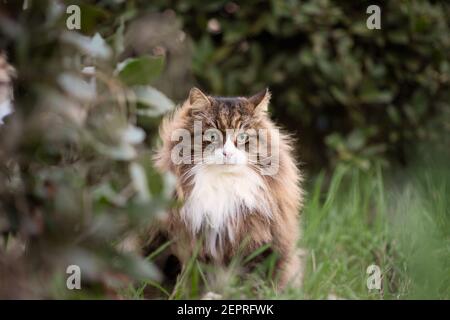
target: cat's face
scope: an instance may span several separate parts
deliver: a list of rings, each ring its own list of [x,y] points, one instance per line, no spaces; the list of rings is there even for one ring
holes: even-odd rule
[[[189,101],[190,105],[188,127],[193,128],[194,142],[192,149],[193,154],[199,154],[201,149],[201,163],[209,165],[223,165],[229,170],[236,166],[257,165],[259,157],[257,148],[267,141],[267,137],[260,133],[265,129],[263,119],[267,118],[267,107],[271,94],[266,90],[250,98],[239,97],[233,98],[213,97],[204,95],[200,90],[193,88],[190,94]]]

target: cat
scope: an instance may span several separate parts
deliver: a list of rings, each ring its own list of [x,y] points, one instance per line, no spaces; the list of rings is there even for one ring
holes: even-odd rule
[[[202,243],[198,252],[198,259],[220,265],[227,265],[237,254],[248,255],[263,245],[269,245],[278,257],[276,283],[278,288],[284,288],[287,284],[300,286],[302,280],[301,263],[296,248],[300,233],[299,214],[302,205],[303,193],[301,186],[302,177],[293,156],[292,139],[286,134],[282,133],[269,117],[268,110],[271,94],[267,88],[251,97],[217,97],[207,95],[197,88],[192,88],[186,101],[171,114],[164,118],[160,128],[161,145],[158,149],[154,159],[156,167],[162,172],[171,172],[177,179],[175,197],[181,203],[180,207],[172,209],[165,220],[157,227],[171,241],[171,250],[184,266],[192,256],[198,242]],[[261,145],[266,145],[266,150],[262,150]],[[180,137],[186,137],[181,143]]]

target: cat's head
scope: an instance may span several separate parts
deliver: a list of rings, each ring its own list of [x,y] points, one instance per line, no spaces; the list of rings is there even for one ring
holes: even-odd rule
[[[216,165],[225,165],[223,169],[232,170],[234,166],[251,166],[257,168],[267,165],[268,160],[272,160],[273,152],[273,128],[267,112],[271,95],[268,88],[250,97],[217,97],[207,95],[197,88],[192,88],[184,107],[184,129],[188,130],[191,136],[190,156],[183,154],[183,161],[191,160],[193,164]],[[190,149],[185,146],[181,152],[186,153]]]

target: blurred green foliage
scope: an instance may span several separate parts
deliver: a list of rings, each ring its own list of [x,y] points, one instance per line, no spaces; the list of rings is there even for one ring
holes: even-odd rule
[[[138,118],[153,118],[174,105],[172,101],[151,85],[161,74],[164,64],[164,58],[147,55],[126,59],[119,58],[124,46],[123,24],[120,16],[109,21],[111,32],[84,34],[75,30],[67,31],[65,6],[52,1],[30,1],[30,7],[24,11],[19,1],[0,8],[0,24],[11,26],[0,30],[2,43],[8,50],[10,60],[19,75],[16,81],[15,112],[6,119],[0,131],[0,298],[32,298],[117,297],[116,290],[136,280],[157,281],[162,278],[159,270],[141,256],[135,239],[171,202],[172,183],[169,176],[160,176],[152,166],[150,147],[155,138],[137,125]],[[66,289],[66,268],[73,264],[81,268],[82,291]],[[83,16],[95,15],[99,9],[84,7]],[[157,129],[158,121],[154,121],[153,130]]]
[[[168,1],[157,0],[149,2],[135,1],[155,11],[172,10],[182,22],[183,28],[194,40],[193,71],[202,88],[216,95],[248,95],[267,86],[273,91],[272,114],[299,139],[300,159],[310,167],[319,167],[330,161],[346,162],[367,169],[374,160],[395,159],[403,163],[407,162],[406,149],[420,139],[433,137],[434,132],[425,129],[424,124],[449,106],[450,44],[450,4],[446,1],[381,1],[381,30],[370,30],[366,27],[367,7],[378,2],[370,1],[308,0],[302,1],[252,0],[243,2],[219,0],[205,2],[192,0]]]

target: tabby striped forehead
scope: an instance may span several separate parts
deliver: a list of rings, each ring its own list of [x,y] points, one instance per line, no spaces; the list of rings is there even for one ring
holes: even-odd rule
[[[252,112],[252,107],[249,102],[244,98],[212,97],[211,101],[210,114],[213,120],[216,127],[221,130],[240,128],[251,126]]]

